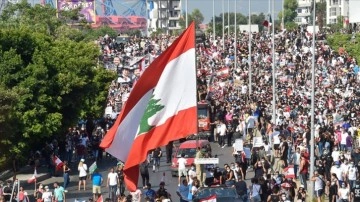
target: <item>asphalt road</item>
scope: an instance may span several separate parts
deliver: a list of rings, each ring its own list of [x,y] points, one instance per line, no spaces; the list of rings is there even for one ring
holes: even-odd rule
[[[166,164],[166,154],[161,159],[160,167],[159,171],[154,173],[149,168],[150,178],[150,183],[152,184],[152,188],[156,191],[158,189],[164,173],[165,173],[165,178],[164,180],[166,185],[165,187],[172,196],[173,201],[178,201],[179,199],[176,193],[178,186],[178,181],[177,177],[172,177],[170,167],[170,163]],[[78,191],[78,178],[77,163],[73,164],[74,172],[72,172],[70,177],[71,179],[70,183],[67,189],[66,198],[68,202],[72,202],[76,199],[80,199],[81,201],[89,199],[92,195],[92,191],[91,180],[87,180],[86,190]],[[223,167],[223,164],[233,162],[234,160],[231,154],[232,152],[232,147],[227,147],[223,148],[219,147],[217,143],[211,143],[212,149],[212,154],[218,156],[219,160],[219,167]],[[98,168],[100,172],[103,176],[106,183],[107,174],[110,168],[116,165],[116,160],[112,158],[106,158],[104,157],[102,162],[98,163]],[[63,182],[62,174],[58,177],[53,177],[45,180],[41,182],[44,186],[48,185],[52,191],[53,189],[53,182],[59,182],[61,186]],[[29,194],[33,194],[34,187],[28,184],[23,186]],[[102,187],[103,197],[106,198],[108,197],[108,188],[105,188],[105,182]],[[253,171],[247,173],[246,181],[249,186],[249,182],[250,183],[249,179],[253,176]],[[86,161],[86,162],[89,167],[93,162],[90,159]],[[139,181],[138,183],[139,187],[142,187],[141,177],[139,175]],[[162,148],[162,151],[165,151],[165,148]],[[125,192],[126,195],[129,192]]]

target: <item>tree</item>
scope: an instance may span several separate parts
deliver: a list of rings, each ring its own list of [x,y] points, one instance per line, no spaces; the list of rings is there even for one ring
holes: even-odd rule
[[[318,25],[320,30],[322,30],[324,26],[324,21],[326,17],[326,1],[322,0],[321,1],[316,3],[316,14]]]
[[[297,0],[284,0],[284,21],[285,25],[289,22],[294,22],[294,21],[297,16],[297,12],[298,4]],[[280,11],[278,15],[279,19],[282,19],[282,11]]]
[[[204,21],[204,17],[200,10],[199,9],[195,9],[190,13],[188,13],[188,24],[189,24],[193,21],[195,22],[195,26],[198,28],[200,24]],[[186,24],[186,13],[184,12],[182,16],[184,16],[180,19],[179,23],[182,28],[185,28]]]
[[[32,6],[24,0],[18,4],[8,6],[1,15],[0,32],[0,136],[0,161],[12,154],[24,154],[30,151],[36,145],[41,147],[42,142],[61,135],[80,118],[86,114],[93,114],[98,117],[102,116],[105,108],[106,96],[109,84],[115,77],[115,73],[108,72],[104,69],[97,66],[97,59],[99,55],[99,48],[93,42],[93,38],[86,38],[87,34],[91,35],[92,30],[82,29],[74,29],[67,25],[66,15],[62,15],[61,19],[56,18],[56,10],[47,6]]]

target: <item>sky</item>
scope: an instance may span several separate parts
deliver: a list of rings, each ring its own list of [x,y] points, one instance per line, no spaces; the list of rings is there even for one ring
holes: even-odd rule
[[[258,14],[262,12],[266,14],[269,12],[269,0],[237,0],[237,12],[244,15],[248,15],[249,7],[249,1],[251,1],[251,14]],[[199,9],[204,17],[204,23],[208,23],[212,19],[213,13],[213,0],[187,0],[188,6],[188,12],[191,13],[195,9]],[[228,1],[230,5],[230,13],[235,11],[235,0],[214,0],[215,6],[215,15],[218,16],[222,11],[222,2],[224,2],[224,13],[228,12]],[[112,0],[114,5],[120,10],[126,10],[126,6],[131,6],[142,0]],[[275,0],[275,14],[276,18],[281,9],[282,4],[282,0]],[[39,3],[41,0],[28,0],[29,3]],[[185,4],[186,0],[182,0],[183,10],[185,10]],[[55,6],[56,0],[53,0]],[[97,1],[103,1],[101,0],[94,0]]]
[[[187,0],[188,4],[188,12],[190,13],[196,8],[200,10],[204,17],[204,23],[208,23],[212,19],[213,15],[213,0]],[[251,14],[258,14],[262,12],[266,14],[269,13],[269,0],[251,0]],[[215,15],[219,17],[219,14],[223,12],[222,9],[223,1],[224,1],[224,12],[227,13],[228,11],[228,1],[230,5],[230,13],[235,11],[235,0],[219,0],[214,0],[215,6]],[[238,13],[242,13],[244,15],[248,15],[249,11],[249,0],[237,0],[237,4],[236,9]],[[275,14],[276,18],[281,9],[282,5],[282,0],[274,0],[275,2],[274,6]],[[185,0],[181,0],[184,1],[183,5],[185,10]]]

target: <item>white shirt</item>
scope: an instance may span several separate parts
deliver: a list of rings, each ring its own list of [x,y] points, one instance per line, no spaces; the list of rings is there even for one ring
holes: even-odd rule
[[[217,132],[221,133],[218,135],[223,136],[227,135],[226,134],[226,125],[223,123],[220,124],[220,129],[219,127],[220,131]]]
[[[256,119],[255,121],[254,117],[250,116],[249,116],[246,121],[247,123],[247,128],[254,128],[255,126]]]
[[[132,202],[140,202],[141,200],[141,194],[142,194],[141,190],[138,189],[134,192],[130,192],[130,193],[132,196]]]
[[[83,177],[87,176],[87,166],[88,165],[84,164],[83,165],[78,167],[79,175],[79,177]]]
[[[178,166],[179,171],[181,169],[185,169],[186,167],[187,160],[186,159],[181,157],[182,158],[180,158],[177,160]]]
[[[44,201],[45,202],[51,202],[52,200],[52,192],[48,191],[47,191],[42,194],[42,198]]]
[[[336,161],[339,161],[339,157],[340,155],[339,151],[333,151],[331,155],[333,159],[334,163]]]
[[[192,184],[193,180],[193,178],[197,176],[196,173],[195,168],[194,170],[190,169],[188,172],[189,179],[189,183],[187,184]]]
[[[259,195],[261,193],[259,193],[261,189],[261,186],[257,184],[253,184],[252,187],[252,197]]]
[[[322,189],[323,189],[323,183],[324,183],[323,179],[320,179],[320,177],[316,177],[315,182],[315,189],[314,187],[315,191]]]
[[[335,173],[338,179],[338,180],[343,181],[343,174],[342,176],[343,172],[343,171],[340,166],[338,169],[336,166],[333,166],[331,169],[331,173]]]
[[[353,167],[349,167],[348,170],[348,176],[349,180],[356,180],[357,170],[357,169],[354,165]]]
[[[348,135],[348,134],[349,133],[345,132],[341,134],[341,143],[339,144],[342,144],[346,145],[346,139]]]
[[[345,187],[346,188],[339,188],[339,199],[348,199],[349,197],[349,189]]]
[[[109,186],[113,186],[117,185],[117,181],[118,177],[117,173],[113,172],[115,173],[110,172],[108,175]]]

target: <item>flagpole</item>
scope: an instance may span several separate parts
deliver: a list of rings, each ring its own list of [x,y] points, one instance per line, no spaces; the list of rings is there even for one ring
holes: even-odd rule
[[[234,32],[235,36],[234,39],[235,37],[234,53],[234,67],[236,71],[237,67],[237,0],[235,0],[235,13],[234,17],[235,15],[234,24]]]
[[[315,43],[316,37],[315,33],[316,29],[315,27],[316,11],[316,2],[317,1],[313,0],[313,29],[312,38],[313,36],[312,43],[312,65],[311,70],[312,74],[311,79],[311,141],[309,142],[313,143],[315,142],[315,138],[314,137],[315,133],[314,122],[314,118],[315,92]],[[308,194],[309,192],[311,202],[313,200],[314,188],[314,182],[310,180],[310,184]],[[314,144],[311,144],[310,149],[310,154],[311,152],[310,158],[310,162],[315,162],[314,152],[315,152]],[[315,170],[314,169],[314,163],[310,163],[310,179],[312,179]]]
[[[272,120],[273,124],[276,124],[276,82],[275,77],[276,75],[275,70],[276,72],[275,61],[275,36],[274,38],[275,32],[275,23],[273,23],[271,24],[272,28],[272,91],[273,95],[272,106]],[[275,0],[272,0],[272,20],[275,19],[275,14],[274,10],[275,4]]]
[[[186,0],[185,2],[185,6],[186,20],[186,28],[188,28],[188,0]]]
[[[230,38],[230,0],[228,0],[228,20],[227,18],[228,22],[227,24],[228,26],[228,38]]]
[[[213,0],[212,4],[213,2],[213,40],[215,41],[216,38],[215,33],[215,0]]]
[[[249,64],[248,62],[249,66],[249,100],[251,99],[250,97],[252,93],[252,60],[251,62],[252,46],[251,48],[252,44],[252,39],[251,22],[251,0],[247,1],[249,2],[248,13],[249,11],[249,39],[248,44],[249,52],[248,56]]]
[[[284,19],[284,0],[282,0],[282,30],[286,29],[285,28]]]
[[[225,17],[224,10],[224,6],[225,8],[224,1],[225,0],[222,0],[222,36],[223,50],[225,50],[225,35],[224,37],[225,33],[225,26],[224,28],[225,24],[225,20],[224,15]]]

